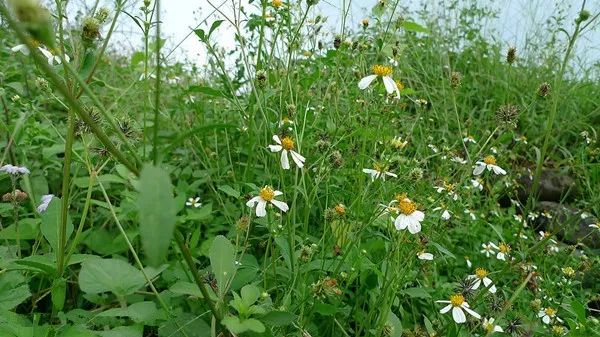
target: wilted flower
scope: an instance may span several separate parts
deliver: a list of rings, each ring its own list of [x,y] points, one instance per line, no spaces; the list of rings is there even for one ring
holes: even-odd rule
[[[433,260],[433,254],[424,251],[420,251],[417,255],[418,259],[423,260]]]
[[[514,128],[517,126],[517,121],[519,114],[519,109],[517,106],[508,104],[510,105],[505,105],[500,107],[496,112],[496,117],[497,121],[504,125]]]
[[[484,318],[483,322],[482,323],[483,328],[485,329],[487,333],[499,332],[503,332],[503,329],[499,326],[494,324],[495,319],[493,318],[488,318],[490,319]]]
[[[512,64],[516,59],[516,47],[512,46],[514,47],[510,47],[507,52],[506,59],[507,63]]]
[[[550,84],[549,84],[546,82],[539,84],[539,86],[537,92],[538,96],[542,97],[543,98],[547,97],[551,89]]]

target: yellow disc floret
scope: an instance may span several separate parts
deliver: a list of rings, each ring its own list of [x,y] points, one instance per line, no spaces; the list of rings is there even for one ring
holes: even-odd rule
[[[269,201],[273,200],[275,194],[274,190],[270,187],[268,186],[266,186],[260,190],[259,195],[262,199],[268,202]]]
[[[484,158],[484,163],[487,165],[496,165],[496,159],[493,155],[489,155]]]
[[[555,309],[551,308],[546,308],[544,311],[546,315],[551,317],[555,316],[557,311]]]
[[[334,209],[338,215],[342,216],[345,215],[346,211],[346,209],[344,205],[342,204],[337,204],[334,208]]]
[[[372,71],[375,75],[380,76],[388,76],[393,73],[392,67],[388,66],[380,65],[375,65],[372,67]]]
[[[414,202],[407,198],[405,198],[398,203],[398,208],[402,214],[409,215],[415,212],[417,207],[415,202]]]
[[[476,277],[480,279],[484,279],[489,273],[486,269],[482,268],[477,268],[475,272]]]
[[[452,305],[452,306],[457,307],[461,306],[464,302],[464,296],[460,294],[455,294],[450,296],[450,301]]]
[[[404,84],[399,80],[396,80],[395,82],[398,89],[401,91],[405,88]]]
[[[281,140],[283,149],[288,150],[293,150],[294,148],[294,142],[291,138],[286,136]]]
[[[277,8],[281,7],[283,3],[282,0],[272,0],[272,3],[273,7]]]
[[[511,248],[508,244],[502,243],[500,243],[498,247],[500,252],[506,254],[510,253],[511,249]]]

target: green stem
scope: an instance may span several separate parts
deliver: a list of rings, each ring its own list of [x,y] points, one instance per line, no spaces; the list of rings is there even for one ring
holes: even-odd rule
[[[63,170],[62,190],[61,217],[59,229],[59,240],[57,256],[57,274],[60,278],[64,270],[64,263],[66,244],[66,231],[68,215],[70,188],[70,178],[71,172],[70,172],[72,157],[72,149],[74,140],[75,120],[75,116],[72,110],[68,110],[68,127],[64,153]]]
[[[158,163],[158,131],[159,121],[160,99],[161,77],[160,52],[160,0],[156,0],[156,57],[156,83],[154,107],[153,144],[153,164],[156,166]]]

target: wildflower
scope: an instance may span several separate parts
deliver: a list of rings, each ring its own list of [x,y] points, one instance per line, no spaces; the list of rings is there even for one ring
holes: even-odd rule
[[[37,48],[47,60],[48,64],[52,65],[56,64],[60,64],[63,62],[59,56],[53,54],[47,49],[39,45],[39,43],[35,43],[37,46]],[[20,52],[24,55],[29,55],[29,50],[26,44],[21,44],[11,48],[11,51],[15,52]],[[70,60],[69,56],[65,55],[64,57],[67,62],[71,61]]]
[[[551,88],[549,84],[546,82],[540,84],[537,91],[537,95],[543,98],[547,97],[550,92]]]
[[[423,260],[433,260],[433,254],[424,251],[420,251],[417,255],[418,259]]]
[[[478,143],[476,141],[472,136],[468,135],[467,137],[463,138],[463,142],[466,143],[470,143],[474,144]]]
[[[447,209],[444,207],[437,207],[432,210],[435,211],[443,210],[442,215],[441,213],[441,218],[444,220],[449,220],[451,217],[451,212]]]
[[[446,192],[448,196],[450,196],[455,202],[458,198],[458,194],[454,191],[455,189],[455,185],[447,182],[448,181],[444,181],[442,186],[436,186],[436,190],[439,194],[440,193]]]
[[[466,317],[463,311],[465,311],[474,317],[480,320],[481,316],[470,308],[468,303],[464,300],[464,296],[460,294],[455,294],[450,296],[450,300],[439,300],[435,302],[440,303],[448,303],[448,305],[441,309],[440,313],[444,314],[448,312],[452,309],[452,315],[455,322],[460,324],[466,322]]]
[[[521,136],[514,138],[515,143],[516,142],[520,142],[526,145],[528,144],[527,138],[524,136]]]
[[[562,336],[566,334],[567,332],[566,328],[564,326],[558,325],[553,325],[552,328],[552,333],[557,336]]]
[[[394,148],[399,150],[405,148],[408,143],[407,139],[403,141],[402,138],[403,137],[397,136],[390,141],[391,144]]]
[[[272,3],[273,7],[278,8],[280,8],[283,4],[282,0],[272,0]]]
[[[468,267],[468,268],[472,268],[472,263],[469,257],[467,256],[465,256],[465,260]]]
[[[283,169],[290,169],[288,154],[289,152],[293,160],[300,169],[304,166],[305,158],[294,150],[294,143],[293,139],[287,136],[281,139],[276,134],[272,138],[278,145],[269,145],[271,152],[281,152],[281,164]]]
[[[486,269],[482,268],[476,268],[475,273],[476,274],[470,275],[467,277],[470,279],[474,279],[475,281],[472,288],[474,289],[478,289],[482,283],[483,283],[485,287],[490,289],[488,289],[490,293],[495,293],[497,289],[496,288],[491,279],[489,278],[488,277],[489,273]]]
[[[432,144],[428,144],[428,146],[434,153],[438,153],[439,151],[439,150],[436,146]]]
[[[9,164],[3,165],[5,166],[0,167],[0,172],[4,171],[8,174],[15,175],[24,174],[28,174],[31,172],[26,167],[22,167],[16,166]]]
[[[496,256],[497,258],[497,259],[506,261],[506,257],[507,257],[511,250],[511,247],[508,245],[504,243],[500,243],[497,248],[499,250]]]
[[[404,198],[400,200],[399,199],[397,209],[399,210],[399,214],[395,220],[394,224],[397,230],[403,230],[407,228],[411,234],[415,234],[421,231],[421,223],[424,218],[424,213],[418,210],[416,203],[407,198]]]
[[[329,277],[325,277],[312,284],[312,290],[315,297],[324,299],[324,298],[336,295],[338,296],[342,295],[341,289],[339,289],[337,280]]]
[[[478,189],[481,191],[483,190],[483,187],[482,180],[478,178],[476,179],[471,179],[471,184],[473,188]]]
[[[51,201],[54,197],[54,195],[53,194],[49,194],[47,195],[43,195],[41,198],[41,202],[36,209],[38,213],[42,213],[45,212]]]
[[[480,252],[486,255],[487,258],[489,258],[491,254],[492,255],[496,254],[496,251],[494,251],[499,249],[500,248],[491,242],[488,242],[488,244],[482,243],[482,245],[483,249]]]
[[[488,318],[490,319],[484,318],[482,325],[488,334],[490,334],[494,332],[503,332],[503,329],[499,326],[494,324],[495,319],[493,318]]]
[[[463,158],[459,156],[453,156],[450,160],[453,162],[459,163],[459,164],[463,165],[467,163],[467,162],[468,161]]]
[[[483,163],[482,161],[478,161],[476,162],[476,166],[473,171],[473,175],[479,175],[483,173],[486,168],[489,171],[493,171],[495,174],[500,175],[505,175],[506,171],[500,167],[496,165],[496,159],[493,155],[488,155],[483,159]]]
[[[24,192],[18,189],[17,188],[14,192],[10,192],[6,193],[2,196],[2,201],[11,202],[21,202],[27,199],[28,195]]]
[[[461,74],[458,72],[452,72],[450,78],[450,84],[452,88],[456,88],[461,85]]]
[[[472,210],[468,209],[465,209],[464,212],[465,214],[470,215],[468,216],[472,219],[471,220],[475,221],[477,218],[475,214]]]
[[[384,181],[386,176],[397,177],[397,175],[393,173],[385,171],[385,167],[381,165],[376,163],[373,169],[363,169],[362,172],[369,174],[373,180],[380,178]]]
[[[589,132],[587,131],[582,131],[580,134],[581,137],[583,137],[586,143],[586,144],[590,144],[592,141],[589,135]]]
[[[186,207],[187,206],[195,208],[198,208],[202,206],[202,204],[200,201],[200,197],[190,197],[186,203]]]
[[[568,266],[561,269],[564,275],[570,278],[574,276],[575,275],[575,271],[572,267]]]
[[[187,104],[191,104],[195,103],[195,101],[196,97],[193,95],[189,95],[185,97],[184,98],[184,103]]]
[[[509,105],[511,104],[502,106],[496,111],[495,116],[497,121],[506,126],[514,128],[517,126],[517,121],[519,114],[519,109],[516,105]]]
[[[367,88],[377,77],[381,77],[383,81],[386,90],[389,94],[396,93],[397,98],[400,98],[400,92],[394,80],[390,76],[393,71],[391,66],[377,65],[373,65],[372,70],[373,74],[365,77],[360,80],[358,84],[359,89],[363,90]]]
[[[340,203],[335,206],[334,205],[334,210],[339,217],[344,216],[346,213],[346,206]]]
[[[562,322],[562,320],[556,316],[557,310],[549,307],[545,308],[542,308],[538,313],[538,317],[542,319],[542,322],[546,324],[550,324],[551,321],[555,320],[559,322]]]
[[[280,191],[274,190],[269,186],[265,186],[260,190],[259,195],[249,200],[246,204],[249,207],[254,207],[256,204],[256,216],[261,217],[266,216],[266,205],[270,202],[282,211],[286,213],[289,209],[289,206],[284,202],[276,200],[275,201],[274,197],[284,194]]]

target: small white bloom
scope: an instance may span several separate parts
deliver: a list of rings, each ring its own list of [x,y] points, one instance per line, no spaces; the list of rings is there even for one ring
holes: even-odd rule
[[[423,260],[433,260],[433,254],[423,251],[422,251],[418,253],[417,254],[418,259]]]
[[[481,285],[483,282],[483,285],[487,288],[490,293],[495,293],[497,290],[491,279],[488,277],[489,273],[486,269],[482,268],[476,268],[475,273],[475,274],[467,276],[467,278],[471,279],[475,279],[474,283],[473,284],[472,289],[478,289]]]
[[[428,144],[428,146],[434,153],[438,153],[439,151],[439,150],[436,146],[432,144]]]
[[[39,214],[45,212],[50,203],[54,196],[53,194],[47,194],[49,195],[44,195],[41,197],[41,201],[40,205],[36,208]]]
[[[449,220],[451,217],[451,213],[448,209],[441,207],[437,207],[432,210],[437,211],[443,210],[442,211],[441,218],[444,220]]]
[[[509,254],[511,250],[511,248],[508,244],[504,243],[500,243],[497,248],[498,250],[498,252],[496,256],[497,259],[505,261]]]
[[[495,318],[488,318],[490,319],[484,318],[484,319],[482,323],[483,328],[485,329],[487,333],[499,332],[503,332],[504,330],[498,325],[494,325]]]
[[[0,172],[5,172],[8,174],[15,175],[24,174],[28,174],[31,172],[26,167],[22,167],[16,166],[9,164],[3,165],[5,166],[0,167]]]
[[[285,213],[289,210],[289,206],[284,202],[276,200],[275,201],[274,197],[284,194],[280,191],[274,190],[269,186],[265,186],[260,190],[259,195],[249,200],[246,204],[249,207],[256,207],[256,216],[261,217],[266,216],[266,209],[267,203],[271,203]]]
[[[440,303],[448,303],[448,305],[441,309],[440,313],[444,314],[452,310],[452,315],[455,322],[459,324],[466,322],[466,316],[464,312],[465,311],[477,319],[481,319],[481,316],[470,308],[469,304],[465,301],[463,295],[459,294],[455,294],[450,296],[450,300],[439,300],[435,302]]]
[[[397,209],[398,207],[399,214],[395,220],[394,224],[397,230],[403,230],[408,228],[408,230],[411,234],[415,234],[421,231],[421,223],[424,218],[424,213],[418,210],[417,209],[416,203],[407,198],[404,198],[398,202]]]
[[[471,218],[471,220],[475,221],[477,218],[477,217],[474,212],[469,209],[465,209],[464,212],[466,214]]]
[[[470,143],[475,144],[477,143],[475,139],[471,136],[466,136],[468,137],[463,138],[463,142],[466,143]]]
[[[497,250],[500,248],[493,243],[492,242],[488,242],[488,244],[482,243],[482,245],[483,249],[480,252],[486,255],[487,258],[491,257],[489,256],[491,255],[495,255]]]
[[[459,164],[463,165],[467,163],[467,162],[468,161],[463,158],[459,156],[455,156],[450,159],[453,162],[459,163]]]
[[[186,207],[187,206],[195,208],[198,208],[202,206],[202,204],[200,201],[200,197],[190,197],[186,203]]]
[[[479,179],[471,179],[471,184],[473,188],[478,189],[481,191],[483,190],[483,185],[481,180]]]
[[[393,70],[390,66],[374,65],[372,68],[373,74],[365,77],[360,80],[358,84],[359,89],[363,90],[367,88],[377,77],[381,77],[384,84],[386,90],[388,94],[396,93],[396,97],[400,99],[400,92],[398,87],[396,83],[390,76]]]
[[[549,307],[547,308],[542,308],[538,313],[538,317],[541,318],[543,323],[546,324],[550,324],[551,321],[555,320],[559,322],[562,322],[562,320],[556,316],[557,310]]]
[[[472,263],[467,255],[465,258],[466,263],[468,267],[468,268],[472,268]]]
[[[376,179],[380,178],[385,181],[386,176],[397,177],[397,175],[393,173],[386,171],[384,167],[383,166],[379,164],[375,164],[373,169],[369,169],[365,168],[361,171],[368,174],[371,176],[372,181]]]
[[[493,171],[495,174],[500,175],[505,175],[506,171],[500,167],[496,165],[496,159],[495,157],[490,155],[491,156],[486,156],[483,161],[477,161],[475,167],[473,171],[473,175],[479,175],[483,173],[486,168],[489,171]]]
[[[288,154],[288,151],[292,158],[292,159],[299,168],[302,168],[306,159],[301,155],[298,152],[294,151],[294,142],[291,138],[287,136],[281,139],[276,134],[272,138],[278,145],[270,145],[268,146],[271,152],[281,152],[281,164],[283,169],[290,169]]]

